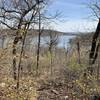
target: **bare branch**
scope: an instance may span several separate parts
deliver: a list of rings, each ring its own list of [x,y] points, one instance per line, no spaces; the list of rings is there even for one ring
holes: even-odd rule
[[[4,24],[4,25],[13,30],[16,30],[16,28],[12,27],[11,26],[7,24],[3,21],[0,20],[0,23]]]

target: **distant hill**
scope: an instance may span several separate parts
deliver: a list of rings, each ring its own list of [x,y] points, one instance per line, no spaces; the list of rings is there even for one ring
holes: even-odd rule
[[[68,32],[62,32],[54,30],[50,30],[44,29],[42,33],[42,36],[48,36],[51,31],[52,33],[52,34],[65,35],[72,36],[76,36],[77,34],[76,33]],[[5,36],[15,36],[16,34],[16,30],[4,29],[2,30],[0,30],[0,37]],[[30,36],[37,36],[38,34],[38,30],[36,29],[34,30],[29,30],[27,35]]]
[[[79,41],[81,45],[85,46],[89,46],[92,42],[92,39],[94,32],[90,32],[88,33],[80,34],[74,38],[72,39],[70,39],[70,44],[75,44]]]

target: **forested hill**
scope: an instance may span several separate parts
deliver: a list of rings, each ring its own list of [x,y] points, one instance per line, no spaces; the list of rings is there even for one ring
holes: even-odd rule
[[[75,43],[80,42],[81,45],[88,46],[91,44],[94,32],[90,32],[88,33],[84,33],[80,34],[74,38],[70,39],[70,44],[77,44]]]
[[[47,36],[51,33],[54,34],[63,35],[68,36],[66,35],[71,36],[76,36],[78,34],[71,32],[62,32],[54,30],[43,29],[45,30],[41,30],[42,34],[42,36]],[[0,29],[0,37],[5,36],[14,36],[16,34],[16,30],[4,29]],[[29,30],[27,35],[30,36],[37,36],[38,34],[38,30],[37,29],[31,30],[33,29]],[[20,30],[20,32],[23,32],[23,30]]]

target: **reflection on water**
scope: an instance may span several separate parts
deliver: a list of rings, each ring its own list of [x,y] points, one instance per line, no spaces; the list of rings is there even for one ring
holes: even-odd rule
[[[59,36],[57,40],[58,41],[58,45],[56,46],[61,47],[67,47],[68,43],[71,38],[76,37],[74,36],[67,36],[63,35],[65,36],[61,35],[63,36]],[[6,47],[9,43],[13,42],[13,39],[15,38],[11,38],[7,37],[7,39],[6,37],[4,41],[1,40],[3,39],[0,39],[0,48],[3,46],[1,45],[5,45],[2,47]],[[27,37],[26,41],[27,40],[31,39],[30,40],[32,41],[30,43],[31,45],[34,44],[32,45],[37,44],[38,41],[38,37],[31,37],[33,38]],[[45,37],[41,37],[41,45],[47,45],[45,44],[49,41],[49,37],[47,36],[43,36]],[[2,44],[2,43],[3,41],[4,43]]]
[[[58,46],[61,47],[67,47],[69,40],[75,36],[61,36],[60,35],[59,40]]]
[[[59,36],[58,39],[58,47],[66,47],[70,39],[74,38],[76,36],[67,36],[63,35],[65,36]],[[41,37],[41,45],[42,45],[46,44],[49,40],[49,37],[47,36],[43,37]],[[32,43],[37,43],[38,41],[38,37],[34,37],[36,38],[33,38]]]

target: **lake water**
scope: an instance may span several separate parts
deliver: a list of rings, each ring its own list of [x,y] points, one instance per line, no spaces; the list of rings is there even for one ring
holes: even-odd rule
[[[67,47],[69,44],[69,40],[75,37],[76,36],[61,36],[59,39],[58,47]]]
[[[63,35],[65,36],[61,35],[63,36],[59,36],[57,40],[58,40],[58,47],[65,47],[65,49],[68,45],[69,40],[73,38],[74,37],[76,36],[69,36]],[[43,44],[47,45],[45,44],[49,41],[49,37],[47,36],[43,36],[45,37],[41,37],[41,45],[45,45]],[[35,44],[33,43],[37,44],[38,38],[39,37],[33,37],[32,40],[31,44]],[[14,41],[10,38],[6,38],[4,43],[4,47],[6,47],[6,45],[7,45],[9,41]],[[2,46],[2,39],[0,39],[0,49]]]
[[[58,45],[56,46],[63,48],[64,46],[66,49],[69,44],[69,40],[75,37],[76,36],[67,36],[63,35],[65,36],[59,36],[57,40],[58,41]],[[43,37],[41,37],[41,45],[46,45],[49,41],[49,37],[47,36]],[[38,37],[34,38],[32,42],[33,44],[36,43],[36,45],[38,41]]]

